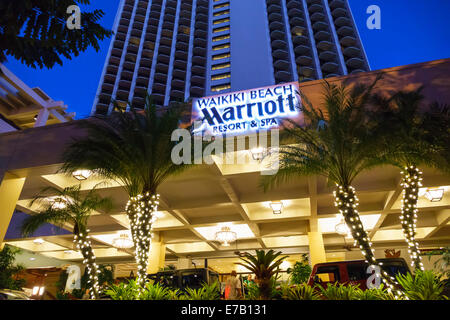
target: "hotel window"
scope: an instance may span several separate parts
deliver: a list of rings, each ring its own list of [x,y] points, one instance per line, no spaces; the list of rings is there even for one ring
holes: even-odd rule
[[[230,20],[229,18],[225,18],[223,19],[215,20],[213,23],[214,25],[223,23],[231,21]]]
[[[228,35],[219,36],[215,37],[212,39],[214,43],[215,42],[225,40],[230,38],[230,37],[229,33]]]
[[[221,74],[215,75],[211,77],[211,80],[219,80],[226,79],[231,77],[231,74],[229,73],[223,73]]]
[[[230,44],[228,42],[227,44],[217,45],[218,46],[213,46],[213,49],[214,51],[223,49],[230,48]]]
[[[230,67],[230,63],[224,63],[222,64],[217,64],[212,66],[212,70],[218,70],[226,68],[229,68]]]
[[[219,12],[214,13],[214,17],[220,16],[223,15],[228,14],[231,12],[228,10],[224,10]]]
[[[231,88],[231,85],[229,84],[226,84],[222,85],[211,87],[211,91],[215,91],[214,92],[225,90]]]
[[[211,58],[214,60],[214,61],[224,59],[230,57],[230,53],[226,53],[224,54],[216,55]]]
[[[213,9],[215,10],[223,8],[229,7],[229,2],[226,2],[226,3],[215,5],[214,5]]]
[[[224,26],[226,27],[220,27],[213,30],[214,33],[226,31],[230,30],[230,27],[228,26]]]

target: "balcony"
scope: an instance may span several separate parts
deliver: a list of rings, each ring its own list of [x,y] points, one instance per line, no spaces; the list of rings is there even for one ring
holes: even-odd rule
[[[300,57],[296,58],[296,63],[301,66],[311,66],[313,61],[312,57],[303,55],[304,56],[298,56]]]
[[[331,62],[325,62],[321,67],[322,70],[328,73],[337,73],[339,70],[339,65],[337,63]]]
[[[364,60],[363,60],[359,58],[352,58],[348,60],[347,59],[346,64],[347,66],[353,69],[362,69],[365,65]]]
[[[293,36],[293,41],[294,45],[309,45],[309,38],[305,36],[295,36],[294,38]]]
[[[278,70],[289,71],[291,66],[289,62],[285,60],[279,60],[274,63],[274,68],[276,68]]]
[[[352,46],[354,46],[353,47],[357,45],[357,39],[351,36],[346,36],[340,40],[341,45],[346,46],[344,47]]]
[[[299,45],[294,48],[294,51],[297,56],[298,55],[303,55],[307,53],[310,53],[311,48],[308,46],[303,45]]]
[[[278,49],[274,51],[273,50],[272,56],[276,58],[277,59],[286,59],[286,61],[289,57],[289,55],[287,51],[286,50]]]
[[[317,48],[324,51],[329,51],[333,49],[334,47],[333,43],[332,43],[328,41],[322,41],[318,43],[317,44]]]
[[[325,61],[334,61],[336,58],[336,53],[335,53],[331,51],[324,51],[319,54],[319,59]]]

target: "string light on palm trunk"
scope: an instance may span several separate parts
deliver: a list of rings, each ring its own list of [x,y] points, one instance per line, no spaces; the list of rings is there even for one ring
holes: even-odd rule
[[[395,288],[395,279],[389,275],[386,271],[382,270],[381,264],[377,262],[374,253],[376,252],[371,248],[372,244],[369,240],[366,232],[360,219],[357,208],[359,204],[359,200],[355,193],[355,189],[351,186],[346,187],[336,184],[337,190],[333,192],[335,199],[335,206],[339,209],[339,213],[343,216],[352,236],[355,241],[354,245],[359,247],[366,260],[367,263],[372,266],[377,266],[380,268],[381,272],[381,279],[386,286],[388,291],[393,293],[399,299],[403,293]],[[378,278],[380,275],[376,274]]]
[[[401,173],[402,177],[401,185],[403,189],[403,195],[400,219],[404,236],[408,245],[408,252],[410,255],[412,261],[411,266],[418,270],[425,270],[420,255],[419,245],[415,238],[418,208],[417,204],[419,193],[419,189],[422,185],[422,173],[416,166],[410,166],[405,168]]]
[[[74,234],[74,241],[78,250],[80,250],[83,257],[83,263],[86,267],[86,269],[88,276],[88,282],[90,297],[91,299],[95,299],[99,297],[100,291],[99,280],[98,275],[100,272],[99,268],[95,261],[96,258],[93,252],[91,243],[90,238],[87,234],[80,232],[78,235]]]
[[[135,197],[131,197],[127,204],[126,209],[127,214],[130,220],[132,238],[135,246],[135,257],[137,264],[137,274],[138,282],[142,287],[144,284],[146,279],[148,262],[148,256],[150,248],[152,235],[152,227],[158,216],[157,212],[159,203],[159,194],[152,195],[148,192],[147,193],[139,195]]]

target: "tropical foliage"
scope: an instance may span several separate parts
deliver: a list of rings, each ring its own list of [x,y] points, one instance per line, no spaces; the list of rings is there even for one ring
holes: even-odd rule
[[[145,282],[151,235],[151,227],[156,218],[153,214],[157,210],[159,202],[158,187],[171,176],[178,174],[187,168],[188,164],[175,165],[171,158],[172,149],[178,143],[171,140],[172,133],[179,127],[180,120],[185,116],[188,109],[184,104],[175,105],[165,110],[158,109],[148,95],[144,106],[130,106],[129,112],[119,108],[109,116],[93,118],[80,122],[81,128],[86,131],[87,136],[79,139],[69,146],[64,155],[64,165],[62,170],[66,172],[72,172],[78,169],[84,169],[95,170],[98,175],[119,182],[125,189],[130,199],[126,207],[126,211],[130,222],[133,241],[135,246],[135,257],[138,267],[137,274],[139,283],[142,287]]]
[[[297,261],[291,269],[290,267],[287,271],[288,274],[290,274],[290,279],[293,284],[301,284],[308,281],[310,275],[312,271],[312,269],[310,265],[309,264],[307,254],[304,254],[301,261]]]
[[[279,272],[279,268],[286,256],[281,256],[282,252],[276,252],[273,250],[266,251],[262,250],[256,250],[256,255],[254,256],[249,253],[244,253],[241,257],[240,255],[241,262],[235,263],[242,266],[253,272],[255,276],[255,280],[258,285],[259,290],[261,299],[269,299],[271,295],[271,281],[274,276]]]
[[[420,270],[416,270],[414,276],[409,273],[405,275],[399,274],[396,277],[397,281],[402,287],[406,297],[412,300],[438,300],[449,299],[442,295],[444,288],[444,284],[434,272],[430,270],[424,271]]]
[[[386,152],[380,157],[388,164],[394,165],[400,168],[402,178],[401,185],[403,189],[402,209],[400,218],[403,232],[408,248],[413,267],[417,270],[424,270],[418,243],[415,238],[416,232],[416,224],[418,216],[418,201],[422,178],[422,173],[418,167],[424,165],[449,172],[450,164],[448,159],[450,142],[449,127],[449,110],[448,106],[433,104],[424,109],[423,101],[424,97],[421,92],[423,88],[408,92],[400,91],[387,98],[378,95],[374,95],[376,110],[371,113],[372,120],[379,124],[376,134]]]
[[[91,298],[98,298],[100,293],[99,280],[98,275],[100,271],[95,261],[95,256],[89,238],[87,226],[89,218],[94,210],[102,210],[109,211],[112,207],[112,202],[110,198],[103,198],[98,195],[96,191],[96,186],[90,190],[84,196],[81,190],[81,185],[67,187],[62,190],[55,187],[50,187],[44,188],[30,203],[31,207],[35,202],[41,206],[37,214],[31,215],[24,220],[21,228],[22,234],[26,236],[30,235],[45,223],[50,223],[63,226],[69,222],[73,227],[74,240],[83,257],[83,263],[86,267],[88,275],[88,282]]]
[[[290,300],[318,300],[320,299],[320,295],[315,288],[304,283],[299,285],[298,285],[289,289],[287,295],[287,299]]]
[[[69,15],[66,10],[72,5],[89,5],[91,0],[69,0],[47,1],[17,0],[13,1],[0,1],[0,62],[6,61],[6,55],[10,55],[31,67],[51,68],[56,64],[62,65],[62,58],[69,59],[92,47],[97,51],[100,49],[99,41],[111,36],[112,32],[105,29],[98,23],[104,15],[103,10],[94,10],[90,12],[81,12],[80,29],[70,30],[66,25]]]
[[[183,291],[162,286],[158,283],[152,284],[147,282],[142,290],[137,280],[131,280],[127,283],[121,283],[108,286],[110,287],[104,292],[114,300],[218,300],[220,297],[219,283],[216,282],[212,284],[203,283],[201,288],[195,289],[187,288]]]
[[[25,280],[17,278],[18,274],[25,268],[21,265],[15,264],[15,257],[20,251],[20,249],[14,248],[6,244],[0,252],[0,289],[21,290],[25,284]]]
[[[375,264],[376,260],[367,234],[361,222],[358,211],[358,199],[352,186],[353,181],[361,172],[381,163],[380,158],[384,152],[376,134],[378,123],[371,121],[367,116],[375,85],[380,78],[379,76],[370,86],[356,85],[350,88],[345,84],[337,85],[324,82],[323,107],[313,106],[308,98],[301,93],[303,105],[301,110],[304,117],[303,124],[289,119],[284,121],[282,138],[285,144],[280,148],[280,164],[277,174],[264,177],[263,184],[265,190],[278,185],[287,180],[306,175],[320,175],[326,177],[328,182],[336,184],[335,197],[335,204],[344,218],[356,242],[369,263]],[[382,274],[384,281],[392,286],[386,274]]]
[[[206,283],[202,284],[202,287],[198,289],[194,289],[188,288],[185,289],[186,291],[184,295],[184,299],[187,300],[218,300],[220,297],[220,292],[219,283],[217,282],[212,283],[214,284],[209,285]]]

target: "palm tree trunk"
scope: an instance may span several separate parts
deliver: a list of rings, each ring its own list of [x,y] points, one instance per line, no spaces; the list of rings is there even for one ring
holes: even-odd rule
[[[412,165],[406,168],[401,172],[402,178],[401,185],[403,189],[403,195],[401,213],[402,213],[400,217],[403,233],[408,246],[408,250],[412,263],[411,267],[414,267],[415,271],[424,269],[421,259],[418,243],[415,238],[416,233],[417,209],[418,196],[422,178],[422,173],[416,166]]]
[[[143,195],[139,195],[130,199],[126,207],[126,211],[130,221],[132,237],[135,248],[135,257],[137,265],[137,281],[142,289],[144,286],[147,274],[148,258],[151,242],[151,230],[154,219],[153,213],[157,210],[159,202],[159,195],[152,194],[148,192]]]
[[[402,293],[395,289],[395,283],[393,278],[388,275],[385,271],[381,271],[381,265],[376,260],[373,249],[371,247],[372,243],[370,242],[367,234],[361,222],[357,208],[359,203],[357,202],[359,201],[355,193],[355,189],[351,186],[345,185],[346,186],[337,185],[337,190],[333,193],[335,197],[335,204],[339,211],[344,217],[346,223],[351,232],[353,238],[358,245],[361,251],[369,265],[374,265],[379,267],[381,272],[380,273],[381,279],[390,291],[394,291],[398,297]]]
[[[83,264],[87,267],[88,281],[89,291],[91,299],[98,299],[100,291],[99,285],[99,281],[98,276],[99,270],[98,266],[95,261],[95,256],[92,249],[91,243],[87,234],[80,231],[79,233],[74,235],[74,238],[78,249],[80,249],[83,257]]]

